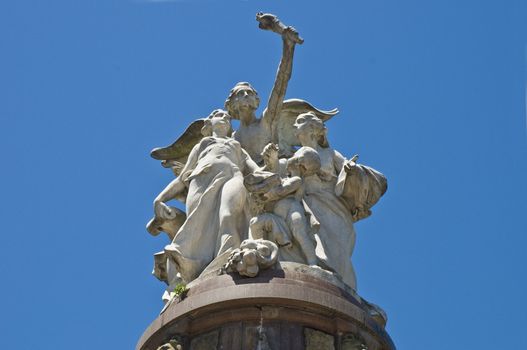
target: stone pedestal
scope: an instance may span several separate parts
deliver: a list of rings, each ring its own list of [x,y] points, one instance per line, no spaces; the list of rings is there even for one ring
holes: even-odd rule
[[[327,350],[391,350],[396,348],[380,322],[371,316],[371,310],[364,301],[332,275],[325,271],[310,268],[304,265],[283,263],[280,268],[263,271],[257,278],[247,278],[236,275],[210,275],[192,282],[185,298],[177,302],[172,302],[160,316],[150,325],[141,338],[136,349],[141,350],[173,349],[208,350],[230,349],[235,350]]]

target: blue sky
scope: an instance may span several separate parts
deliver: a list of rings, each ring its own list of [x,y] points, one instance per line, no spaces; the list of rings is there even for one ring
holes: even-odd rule
[[[173,177],[148,155],[152,148],[171,143],[192,120],[222,106],[230,88],[238,81],[250,81],[265,102],[272,86],[281,49],[277,35],[259,30],[253,16],[258,11],[272,12],[297,28],[306,42],[296,50],[294,69],[287,96],[303,98],[322,108],[338,107],[342,113],[328,123],[330,145],[348,157],[359,152],[362,162],[382,171],[389,179],[389,190],[374,210],[373,216],[357,224],[358,237],[354,258],[360,294],[388,311],[388,331],[400,350],[527,348],[527,254],[527,117],[526,113],[527,1],[412,0],[330,1],[124,1],[20,1],[5,1],[0,4],[0,151],[2,156],[0,262],[0,342],[5,349],[68,349],[73,342],[77,349],[131,349],[160,309],[163,285],[150,275],[154,252],[161,250],[167,240],[149,236],[143,227],[152,214],[152,199]]]

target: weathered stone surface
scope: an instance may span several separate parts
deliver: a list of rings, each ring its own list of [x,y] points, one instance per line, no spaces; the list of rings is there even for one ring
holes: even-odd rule
[[[305,346],[304,342],[300,341],[304,337],[303,330],[304,329],[301,325],[290,323],[284,322],[281,327],[280,340],[281,349],[298,350],[304,350]]]
[[[190,346],[190,350],[217,350],[219,333],[218,331],[215,331],[200,335],[191,340]]]
[[[157,350],[182,350],[182,349],[181,345],[176,343],[176,344],[169,342],[159,347]]]
[[[335,346],[334,344],[335,340],[333,335],[322,332],[314,329],[307,328],[304,330],[305,338],[306,350],[335,350]]]
[[[278,256],[278,248],[274,242],[261,239],[256,240],[248,239],[242,242],[239,249],[235,249],[231,255],[225,267],[225,272],[236,272],[243,276],[252,277],[256,277],[261,269],[266,269],[272,266],[276,263]]]
[[[350,333],[348,333],[342,337],[341,344],[341,349],[344,350],[368,350],[367,346],[365,344],[364,340],[363,340],[358,336],[354,334]]]
[[[157,348],[157,350],[184,350],[184,341],[185,343],[184,337],[182,337],[178,335],[174,335],[174,336],[169,342],[164,344]]]
[[[191,340],[198,336],[214,331],[219,331],[218,348],[237,350],[253,349],[249,346],[257,344],[260,337],[259,326],[265,332],[265,338],[260,341],[262,347],[266,342],[274,350],[286,349],[305,350],[304,329],[309,328],[329,334],[335,337],[349,333],[358,335],[365,343],[369,350],[395,350],[394,346],[385,330],[369,316],[369,311],[360,297],[327,281],[293,269],[280,270],[270,269],[261,272],[257,277],[249,278],[237,275],[222,275],[196,280],[191,284],[187,297],[181,301],[169,304],[166,310],[147,330],[138,344],[137,350],[154,350],[175,334],[183,334]],[[234,340],[241,336],[241,341]]]
[[[271,350],[281,349],[280,338],[280,326],[279,322],[274,324],[258,325],[253,325],[245,327],[244,332],[244,341],[242,349],[248,349]]]
[[[243,330],[243,326],[242,322],[236,322],[232,323],[225,324],[221,329],[219,344],[219,349],[222,350],[234,349],[232,350],[242,349]]]

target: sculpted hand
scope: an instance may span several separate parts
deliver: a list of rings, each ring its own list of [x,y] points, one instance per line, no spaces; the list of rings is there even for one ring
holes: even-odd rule
[[[276,169],[278,161],[279,153],[279,147],[277,144],[273,143],[268,143],[264,148],[261,154],[261,156],[263,159],[265,167],[266,168],[262,170],[272,171],[270,172],[276,172],[275,167]]]
[[[298,44],[302,44],[304,40],[300,38],[299,34],[295,28],[290,26],[289,26],[284,29],[284,30],[282,34],[283,39],[292,43]]]
[[[345,170],[347,174],[352,174],[354,171],[358,169],[356,162],[358,159],[358,155],[355,155],[348,161],[344,164],[344,170]]]
[[[275,15],[267,13],[262,13],[260,12],[256,14],[256,19],[259,23],[259,28],[266,30],[269,30],[281,35],[287,41],[294,44],[302,44],[304,41],[299,35],[297,31],[291,26],[287,26],[280,21]]]
[[[155,201],[157,202],[154,202],[154,208],[155,216],[167,220],[173,219],[176,217],[176,213],[168,206],[164,203],[159,201]]]

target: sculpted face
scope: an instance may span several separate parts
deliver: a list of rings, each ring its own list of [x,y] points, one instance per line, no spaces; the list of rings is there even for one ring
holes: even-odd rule
[[[228,114],[224,111],[217,111],[210,119],[210,121],[213,133],[214,133],[221,137],[224,137],[228,135],[231,129],[231,124],[230,122],[231,118],[229,114]]]
[[[248,83],[244,82],[240,82],[232,89],[225,103],[225,107],[230,114],[236,119],[244,120],[250,122],[254,117],[254,112],[259,106],[260,101],[256,90]]]
[[[233,106],[240,111],[253,111],[257,109],[259,104],[258,96],[254,90],[250,88],[243,88],[238,91],[235,95],[233,99]]]
[[[300,114],[297,118],[294,125],[296,129],[296,134],[300,142],[304,146],[308,146],[310,140],[317,140],[324,136],[325,131],[325,127],[323,121],[310,112],[302,114]]]

